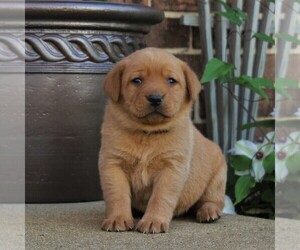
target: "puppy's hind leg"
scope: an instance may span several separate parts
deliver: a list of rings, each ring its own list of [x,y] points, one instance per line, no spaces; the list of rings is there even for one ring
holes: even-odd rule
[[[213,176],[205,191],[199,200],[195,205],[196,215],[196,221],[203,223],[207,223],[212,222],[220,218],[222,214],[222,210],[224,206],[225,189],[226,179],[226,175],[227,169],[225,161],[218,170],[215,176]]]

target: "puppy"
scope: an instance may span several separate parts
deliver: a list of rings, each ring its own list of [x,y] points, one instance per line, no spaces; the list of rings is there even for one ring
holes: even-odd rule
[[[203,136],[194,126],[190,117],[191,108],[199,93],[201,87],[198,79],[194,72],[183,62],[172,55],[159,49],[151,48],[146,48],[132,54],[118,63],[108,74],[104,83],[104,90],[110,99],[107,105],[101,132],[102,136],[99,165],[101,184],[106,205],[106,218],[102,225],[102,229],[108,231],[122,231],[134,229],[134,223],[132,213],[132,207],[145,213],[136,226],[137,230],[144,233],[156,233],[167,232],[172,217],[186,212],[192,208],[195,213],[197,222],[210,222],[218,219],[221,215],[224,202],[226,176],[226,162],[218,146]]]

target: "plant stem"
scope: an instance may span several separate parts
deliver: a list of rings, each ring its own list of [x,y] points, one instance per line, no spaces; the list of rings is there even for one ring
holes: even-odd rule
[[[249,115],[250,119],[254,121],[255,123],[256,121],[256,120],[251,114],[249,111],[235,95],[229,88],[224,85],[222,85],[230,94],[238,103],[247,114]],[[257,127],[260,131],[265,139],[269,142],[270,142],[269,138],[265,135],[264,131],[259,127]]]

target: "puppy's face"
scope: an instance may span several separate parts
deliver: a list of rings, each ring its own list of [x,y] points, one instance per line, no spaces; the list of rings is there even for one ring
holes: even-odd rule
[[[200,84],[196,76],[185,63],[170,54],[158,49],[148,48],[139,51],[135,53],[118,63],[112,71],[108,75],[104,84],[104,90],[109,95],[113,102],[120,104],[126,113],[130,114],[131,118],[135,119],[144,124],[160,124],[168,121],[178,114],[182,109],[195,100],[200,90]]]

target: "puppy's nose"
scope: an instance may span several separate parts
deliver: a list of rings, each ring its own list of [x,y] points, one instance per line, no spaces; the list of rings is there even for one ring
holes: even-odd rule
[[[161,104],[163,100],[163,96],[160,94],[157,93],[149,95],[146,97],[148,101],[149,101],[152,106],[156,107],[160,105],[161,105]]]

